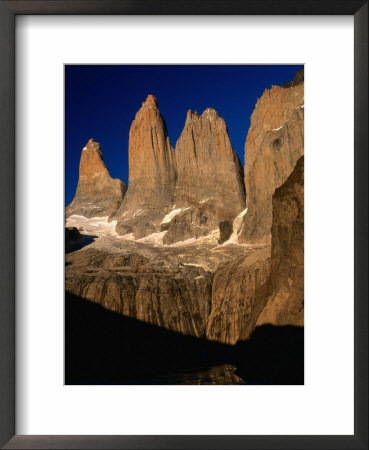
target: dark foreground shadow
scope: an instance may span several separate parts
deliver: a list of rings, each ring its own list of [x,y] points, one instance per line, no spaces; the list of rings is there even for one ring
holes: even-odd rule
[[[230,346],[187,336],[132,319],[110,311],[67,292],[65,302],[65,384],[174,384],[191,383],[191,373],[205,373],[210,369],[223,364],[232,364],[240,380],[247,384],[303,384],[303,330],[292,327],[261,327],[255,331],[251,341]]]
[[[82,235],[82,237],[78,239],[66,241],[65,246],[65,254],[67,254],[78,250],[94,242],[97,237],[98,236],[92,235]]]
[[[187,336],[114,313],[88,301],[67,293],[65,307],[65,372],[66,384],[133,384],[145,378],[145,384],[150,383],[152,378],[172,373],[185,372],[204,366],[211,366],[222,362],[229,357],[230,347],[225,345],[209,342],[205,340]]]
[[[252,384],[297,385],[304,384],[304,328],[289,326],[277,327],[270,325],[263,325],[255,329],[249,341],[237,343],[234,350],[233,357],[233,361],[237,368],[235,372],[238,376],[246,380],[248,384]]]

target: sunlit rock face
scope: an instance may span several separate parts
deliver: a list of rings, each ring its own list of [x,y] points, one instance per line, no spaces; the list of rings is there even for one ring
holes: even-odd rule
[[[225,122],[213,108],[207,108],[200,116],[196,112],[188,111],[184,128],[176,144],[175,153],[176,169],[177,173],[174,199],[175,207],[184,210],[170,222],[164,241],[168,243],[208,234],[215,229],[220,229],[220,222],[228,222],[231,226],[235,217],[239,212],[245,208],[245,192],[243,180],[243,170],[240,162],[231,144]]]
[[[282,87],[274,86],[263,93],[262,97],[258,100],[251,118],[251,124],[247,137],[245,147],[245,183],[247,195],[247,204],[248,212],[244,219],[243,227],[239,240],[246,243],[270,240],[272,221],[272,197],[276,188],[282,185],[294,168],[297,161],[304,153],[304,86],[303,71],[297,73],[293,82],[285,83]]]
[[[122,235],[132,233],[139,238],[158,230],[158,226],[164,216],[166,211],[172,204],[174,193],[176,173],[175,173],[174,152],[167,133],[166,125],[158,107],[156,99],[153,95],[149,95],[136,115],[129,132],[129,178],[127,194],[119,210],[114,217],[118,220],[116,231]]]
[[[175,203],[181,205],[194,204],[211,200],[215,206],[221,209],[225,219],[235,216],[245,206],[245,191],[243,183],[243,170],[240,162],[231,144],[225,122],[213,108],[207,108],[200,116],[196,112],[188,111],[184,128],[176,144],[175,156],[176,155],[177,178],[175,194]]]
[[[164,120],[160,113],[156,99],[153,95],[149,95],[138,112],[131,126],[129,134],[129,187],[125,201],[121,208],[138,208],[147,206],[154,207],[164,207],[171,203],[173,196],[175,177],[174,157]]]
[[[266,306],[258,318],[257,325],[270,324],[280,326],[284,325],[303,326],[304,322],[304,157],[300,157],[294,170],[285,183],[275,191],[273,198],[272,250],[271,289],[271,293]]]
[[[220,228],[220,222],[228,222],[231,226],[236,215],[245,208],[245,192],[243,178],[243,169],[237,156],[231,145],[225,123],[215,110],[208,108],[199,116],[196,112],[188,111],[184,128],[174,150],[171,145],[164,120],[160,113],[155,96],[149,95],[136,115],[130,130],[129,141],[129,181],[127,194],[114,218],[118,221],[116,231],[121,235],[133,233],[136,239],[153,233],[164,232],[163,242],[167,244],[206,235]]]
[[[79,178],[76,193],[72,202],[66,209],[66,217],[73,215],[81,215],[87,217],[108,216],[115,212],[119,207],[123,199],[126,189],[125,183],[118,179],[112,179],[105,165],[101,151],[100,144],[91,138],[82,150],[81,155],[79,169]]]

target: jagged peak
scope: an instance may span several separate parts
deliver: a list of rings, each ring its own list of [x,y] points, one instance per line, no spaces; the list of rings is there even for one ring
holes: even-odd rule
[[[186,118],[185,125],[194,120],[199,118],[199,116],[196,110],[194,111],[193,112],[190,108],[187,112]]]
[[[157,106],[157,99],[154,95],[150,94],[149,94],[144,102],[142,103],[142,107],[150,107]]]
[[[98,142],[93,138],[89,138],[88,142],[86,144],[83,148],[82,150],[85,151],[92,148],[96,149],[100,149],[100,143]]]
[[[141,118],[144,117],[149,117],[150,114],[149,111],[154,112],[154,116],[155,115],[159,117],[160,113],[157,102],[157,98],[153,95],[149,94],[144,102],[142,102],[141,108],[136,112],[135,119]]]
[[[203,111],[201,115],[198,114],[196,110],[194,111],[193,112],[190,108],[187,112],[186,118],[185,125],[190,123],[194,121],[195,120],[201,120],[211,118],[220,118],[219,114],[218,113],[214,108],[208,107]]]
[[[282,85],[283,88],[290,88],[298,85],[304,83],[304,66],[302,69],[295,72],[294,77],[292,81],[286,82],[283,84]]]
[[[201,116],[206,116],[204,117],[211,115],[215,116],[219,116],[218,112],[213,108],[211,107],[207,107],[209,108],[206,108],[203,112]]]

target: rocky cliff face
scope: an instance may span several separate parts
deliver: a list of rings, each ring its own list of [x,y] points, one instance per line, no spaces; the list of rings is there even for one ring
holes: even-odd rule
[[[121,235],[133,233],[136,238],[141,238],[150,234],[164,232],[163,241],[166,244],[206,235],[220,228],[220,222],[228,223],[231,228],[235,216],[245,208],[245,193],[243,181],[243,170],[239,160],[231,145],[225,123],[215,110],[208,108],[201,116],[189,110],[183,131],[174,150],[170,144],[164,120],[161,115],[155,97],[150,94],[139,111],[130,129],[129,144],[129,184],[127,193],[115,217],[118,221],[116,230]]]
[[[211,340],[235,345],[236,341],[249,339],[256,326],[267,324],[278,326],[290,325],[297,326],[304,326],[304,158],[300,157],[294,170],[283,185],[274,192],[273,199],[272,251],[272,258],[269,258],[270,247],[256,251],[249,255],[222,265],[215,272],[212,287],[211,311],[206,328],[206,337]]]
[[[294,170],[285,183],[275,191],[273,198],[272,250],[271,288],[272,292],[264,309],[258,318],[257,325],[266,324],[304,326],[304,320],[304,157],[300,157]]]
[[[177,175],[174,200],[175,207],[182,210],[168,225],[168,231],[163,241],[168,243],[208,234],[215,229],[219,229],[222,223],[227,223],[231,226],[236,215],[245,208],[245,191],[243,181],[243,168],[230,142],[225,122],[214,109],[208,108],[200,116],[196,112],[188,111],[184,128],[176,144],[175,154]]]
[[[75,254],[67,258],[72,267],[67,267],[66,284],[67,291],[101,305],[110,310],[166,329],[180,332],[184,334],[199,337],[203,336],[206,322],[210,309],[211,275],[201,267],[167,264],[162,260],[150,259],[142,255],[123,252],[119,254],[112,254],[108,252],[97,252],[91,249],[79,255]]]
[[[123,199],[126,189],[125,185],[120,179],[112,179],[107,169],[103,159],[100,144],[93,139],[89,139],[88,144],[82,149],[79,170],[79,179],[75,196],[72,202],[66,209],[66,217],[73,215],[81,215],[87,217],[109,216],[117,210]]]
[[[212,289],[211,311],[206,328],[206,339],[229,344],[234,344],[239,340],[245,340],[249,338],[254,328],[259,315],[267,302],[269,288],[270,266],[270,248],[266,247],[249,256],[243,257],[220,266],[215,273]]]
[[[156,99],[153,95],[149,95],[138,112],[131,126],[129,136],[129,180],[127,193],[123,202],[115,217],[118,221],[116,230],[121,235],[133,233],[137,239],[157,230],[158,225],[173,202],[176,175],[175,171],[174,152],[168,136],[165,122],[160,113]]]
[[[187,245],[157,246],[119,238],[113,235],[100,234],[94,242],[78,251],[66,254],[65,276],[66,291],[99,304],[105,308],[142,321],[191,336],[204,337],[211,306],[213,276],[219,266],[228,261],[238,259],[253,252],[252,248],[241,246],[217,247],[216,240],[210,241],[205,240]]]
[[[247,205],[248,211],[245,216],[242,231],[240,235],[240,242],[256,242],[270,239],[272,220],[272,197],[275,189],[282,185],[294,168],[297,161],[304,153],[304,89],[303,76],[300,72],[296,81],[285,87],[273,86],[271,90],[266,90],[257,103],[251,118],[251,125],[247,137],[245,147],[245,183],[247,195]]]

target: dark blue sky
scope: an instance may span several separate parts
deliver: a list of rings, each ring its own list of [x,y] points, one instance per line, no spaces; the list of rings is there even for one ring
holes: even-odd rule
[[[270,88],[273,84],[280,85],[293,79],[294,73],[302,67],[290,65],[205,65],[159,65],[65,65],[65,167],[66,185],[65,199],[66,205],[72,201],[77,186],[79,162],[81,150],[91,136],[100,143],[105,162],[112,177],[128,182],[128,141],[129,129],[137,111],[149,93],[157,97],[159,109],[166,122],[171,143],[174,147],[184,125],[187,111],[191,109],[201,113],[208,107],[216,109],[226,122],[233,147],[244,165],[244,146],[251,116],[257,100],[266,88]]]

